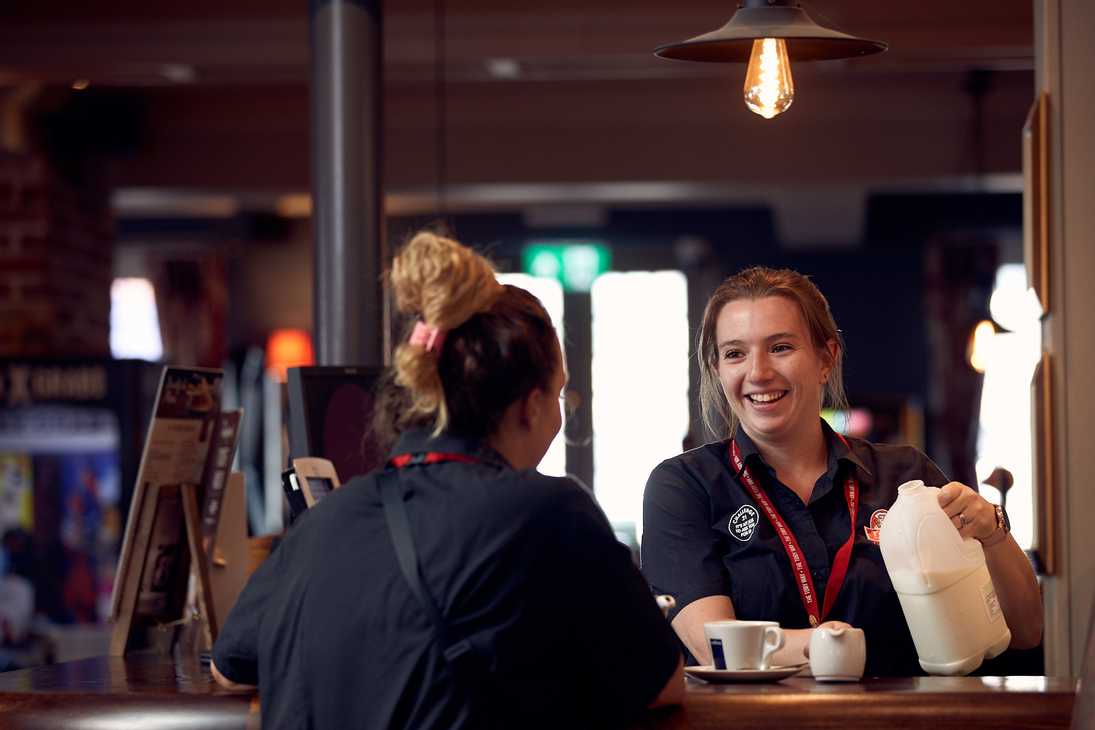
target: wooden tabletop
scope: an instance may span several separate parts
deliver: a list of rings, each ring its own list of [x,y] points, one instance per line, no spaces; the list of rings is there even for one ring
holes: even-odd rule
[[[174,661],[156,654],[137,654],[124,657],[98,657],[0,674],[0,725],[7,730],[62,728],[107,730],[113,728],[140,728],[144,730],[162,730],[181,728],[259,728],[259,710],[257,698],[251,693],[231,693],[215,685],[207,667],[194,660]]]
[[[836,730],[855,728],[922,728],[929,730],[986,728],[1035,730],[1068,728],[1075,696],[1074,679],[1034,677],[932,677],[897,679],[871,679],[849,684],[823,684],[797,677],[769,684],[709,684],[689,679],[684,707],[646,713],[637,728],[694,728],[705,729],[790,728]],[[0,717],[4,728],[24,729],[53,728],[139,728],[150,730],[173,728],[258,728],[258,700],[253,694],[230,693],[215,686],[207,668],[196,661],[171,661],[158,655],[134,655],[124,658],[100,657],[0,674]]]
[[[642,727],[711,729],[780,728],[843,730],[850,728],[923,728],[933,730],[983,728],[1029,730],[1069,727],[1076,685],[1072,679],[1037,677],[927,677],[888,679],[866,679],[857,683],[825,684],[808,677],[795,677],[778,682],[763,684],[707,684],[689,678],[684,708],[644,723]]]

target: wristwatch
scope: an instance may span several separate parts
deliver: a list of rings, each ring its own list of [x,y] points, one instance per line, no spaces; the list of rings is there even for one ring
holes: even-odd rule
[[[992,546],[1004,540],[1011,531],[1010,521],[1006,512],[1002,506],[998,505],[994,505],[996,520],[996,529],[988,536],[981,541],[982,545],[986,547]]]

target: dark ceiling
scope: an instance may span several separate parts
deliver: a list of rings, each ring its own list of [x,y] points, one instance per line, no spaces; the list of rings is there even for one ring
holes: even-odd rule
[[[408,194],[437,186],[439,139],[443,139],[445,182],[457,191],[560,190],[612,184],[617,195],[657,195],[658,190],[725,192],[796,185],[900,185],[1019,173],[1021,127],[1033,93],[1033,13],[1031,0],[964,0],[960,2],[817,0],[805,4],[817,20],[890,44],[890,51],[866,59],[795,65],[796,99],[789,112],[769,122],[747,111],[740,96],[744,67],[665,61],[651,55],[655,46],[714,29],[729,19],[735,3],[709,0],[559,0],[545,4],[504,0],[384,2],[385,183],[389,192]],[[10,0],[0,8],[0,85],[6,122],[20,109],[84,110],[75,117],[107,137],[112,185],[129,190],[276,195],[309,189],[309,25],[307,0],[191,0],[181,3],[122,0]],[[79,78],[91,82],[83,92],[69,88]]]

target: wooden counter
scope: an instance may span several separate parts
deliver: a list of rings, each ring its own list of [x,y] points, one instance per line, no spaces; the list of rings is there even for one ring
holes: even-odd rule
[[[116,728],[151,730],[214,728],[232,729],[259,728],[259,705],[253,694],[230,693],[216,686],[208,670],[195,660],[174,662],[160,655],[138,654],[125,657],[104,656],[0,674],[0,728],[17,730],[69,728],[76,730],[112,730]]]
[[[685,728],[746,730],[750,728],[813,728],[829,730],[919,728],[934,730],[983,728],[1036,730],[1068,728],[1075,697],[1074,680],[1036,677],[929,678],[877,679],[851,684],[819,684],[808,678],[794,678],[771,684],[710,685],[689,679],[684,707],[647,713],[638,728]],[[0,674],[0,726],[13,729],[66,728],[104,730],[115,728],[158,730],[170,728],[259,728],[259,703],[253,695],[229,693],[215,686],[207,668],[195,662],[173,662],[155,655],[136,655],[125,658],[101,657]]]
[[[928,677],[893,679],[868,679],[859,683],[837,684],[816,683],[812,678],[794,678],[777,683],[712,685],[689,679],[684,708],[643,727],[712,729],[785,728],[829,730],[919,728],[934,730],[984,728],[1026,730],[1068,728],[1075,697],[1075,680],[1039,677]]]

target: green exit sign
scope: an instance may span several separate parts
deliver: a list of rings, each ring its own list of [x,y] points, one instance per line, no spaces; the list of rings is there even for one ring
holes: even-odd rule
[[[593,242],[555,242],[551,243],[531,243],[524,248],[522,255],[522,266],[524,271],[532,276],[557,279],[566,291],[583,292],[589,291],[595,279],[611,268],[611,252],[607,245]]]

